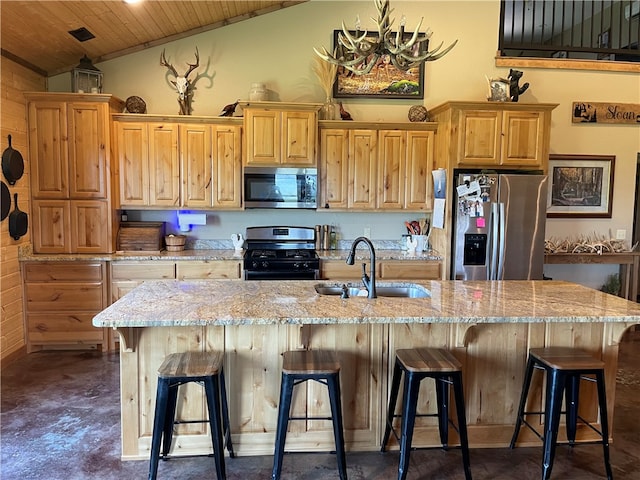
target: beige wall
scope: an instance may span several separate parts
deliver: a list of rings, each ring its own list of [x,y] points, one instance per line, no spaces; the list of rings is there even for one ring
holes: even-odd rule
[[[25,101],[22,91],[45,91],[45,78],[3,57],[0,57],[1,111],[0,119],[1,121],[0,134],[3,152],[6,147],[7,136],[12,135],[12,146],[21,153],[25,162],[25,175],[9,188],[11,194],[18,193],[18,205],[21,211],[29,212],[29,184],[28,145]],[[9,236],[8,217],[0,225],[0,285],[1,307],[0,334],[0,362],[18,354],[25,348],[25,341],[23,317],[23,302],[18,251],[19,246],[30,242],[30,233],[16,241]],[[12,197],[11,211],[15,208]]]
[[[145,99],[149,113],[172,114],[179,112],[175,96],[165,77],[166,68],[159,66],[160,53],[165,48],[167,57],[182,74],[187,68],[186,62],[192,62],[195,46],[199,48],[201,63],[194,104],[194,115],[217,115],[223,106],[239,98],[247,99],[251,82],[264,82],[273,93],[272,100],[308,102],[322,102],[324,97],[312,70],[314,58],[313,47],[331,47],[334,29],[340,28],[343,19],[348,27],[353,27],[355,17],[359,13],[363,28],[371,28],[375,10],[372,1],[313,1],[293,7],[99,64],[105,78],[105,90],[123,98],[136,94]],[[551,152],[570,154],[604,154],[616,156],[613,210],[612,219],[577,220],[549,219],[547,223],[547,237],[563,237],[580,234],[607,234],[623,228],[631,236],[636,156],[640,149],[640,125],[575,125],[570,122],[572,101],[640,103],[640,75],[631,73],[526,68],[523,80],[532,84],[520,102],[559,103],[553,114]],[[430,26],[433,31],[432,46],[458,39],[459,43],[446,57],[426,65],[424,105],[429,108],[448,100],[485,100],[487,88],[485,76],[506,76],[508,69],[494,67],[498,41],[499,1],[395,1],[391,3],[396,26],[402,14],[407,16],[407,29],[415,28],[420,17],[424,17],[423,27]],[[343,102],[355,119],[405,121],[409,106],[416,101],[347,99]],[[51,90],[69,90],[70,83],[68,74],[49,79]],[[586,275],[599,271],[592,283],[598,283],[603,275],[611,271],[610,267],[592,267]],[[564,277],[567,267],[559,266],[552,269]],[[569,274],[577,268],[569,266]]]

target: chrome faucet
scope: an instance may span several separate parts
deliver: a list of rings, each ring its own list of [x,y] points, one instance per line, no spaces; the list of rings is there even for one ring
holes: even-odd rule
[[[348,256],[346,262],[349,265],[354,265],[356,246],[363,241],[368,246],[370,253],[370,277],[366,272],[366,263],[362,263],[362,280],[364,285],[368,292],[368,299],[378,298],[377,297],[375,282],[375,250],[373,244],[368,238],[362,236],[355,239],[352,245]]]

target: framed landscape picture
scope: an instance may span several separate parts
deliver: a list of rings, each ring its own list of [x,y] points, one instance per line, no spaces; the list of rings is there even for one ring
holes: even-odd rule
[[[605,218],[611,218],[612,212],[613,185],[615,156],[603,155],[557,155],[551,154],[549,158],[549,174],[550,184],[548,192],[547,217]]]
[[[424,63],[414,68],[404,71],[398,69],[391,63],[388,55],[381,55],[369,74],[363,75],[357,75],[343,67],[338,67],[333,89],[333,98],[369,98],[410,99],[424,99]],[[339,44],[338,37],[342,30],[334,30],[333,44],[338,57],[343,56],[344,47]],[[377,33],[369,33],[366,38],[377,39]],[[404,33],[404,41],[411,39],[411,33]],[[420,44],[422,51],[428,47],[428,41]],[[355,31],[348,32],[355,36]],[[391,35],[395,39],[395,32]],[[417,53],[418,46],[415,47]]]

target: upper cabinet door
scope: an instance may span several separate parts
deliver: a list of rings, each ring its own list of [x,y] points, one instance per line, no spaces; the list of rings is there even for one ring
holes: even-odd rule
[[[241,126],[232,126],[214,125],[212,133],[213,141],[213,206],[223,208],[241,208],[242,176],[242,130]]]
[[[317,163],[318,115],[316,106],[312,104],[277,104],[273,102],[256,102],[243,107],[244,113],[245,145],[244,164],[258,166],[316,167]]]
[[[496,165],[500,164],[501,126],[501,112],[488,110],[468,110],[460,112],[459,137],[458,135],[459,147],[458,165],[465,166],[473,166]]]
[[[544,136],[545,128],[543,128],[544,116],[543,112],[529,111],[504,111],[503,116],[502,129],[503,133],[502,140],[502,164],[507,165],[529,166],[536,167],[543,165],[545,153],[545,140]]]
[[[180,174],[178,152],[178,126],[170,123],[153,123],[148,125],[149,171],[149,206],[179,206],[180,190]]]
[[[349,130],[349,173],[348,196],[349,208],[360,209],[372,209],[376,207],[376,174],[378,147],[377,148],[378,132],[375,130]]]
[[[120,205],[125,206],[145,206],[149,204],[149,167],[148,144],[148,124],[143,122],[138,123],[116,122],[117,149],[119,168],[120,192]]]
[[[316,166],[317,122],[317,112],[313,111],[284,111],[282,114],[282,143],[283,141],[281,163],[292,166]]]
[[[69,199],[69,186],[68,182],[69,174],[67,119],[67,106],[65,102],[57,101],[40,101],[29,103],[29,161],[31,169],[30,177],[32,198]]]
[[[406,132],[398,130],[380,130],[378,137],[379,152],[378,157],[378,180],[377,207],[381,209],[403,209],[405,198],[406,166]]]
[[[246,109],[244,113],[245,117],[246,152],[245,159],[245,165],[276,165],[281,163],[281,119],[280,112],[275,110],[255,109]]]
[[[432,173],[434,162],[434,152],[435,132],[431,131],[409,131],[407,134],[407,153],[405,195],[405,208],[413,210],[425,210],[430,211],[432,208],[432,197],[431,193],[433,182]]]
[[[319,208],[336,208],[345,209],[348,205],[348,170],[349,162],[348,153],[349,137],[348,130],[342,129],[326,129],[322,128],[320,132],[320,197],[318,205]]]
[[[71,198],[82,199],[106,199],[108,195],[108,184],[107,151],[109,144],[108,105],[103,103],[76,102],[68,104],[69,164],[69,193]]]
[[[182,205],[193,207],[210,207],[212,203],[211,191],[212,173],[212,149],[211,126],[199,124],[182,124],[180,128],[180,151],[182,170],[183,196]]]

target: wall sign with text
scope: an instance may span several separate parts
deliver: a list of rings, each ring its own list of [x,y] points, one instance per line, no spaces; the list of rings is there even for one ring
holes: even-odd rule
[[[621,124],[633,124],[640,125],[640,104],[613,103],[599,102],[573,102],[572,117],[572,123],[598,123]]]

